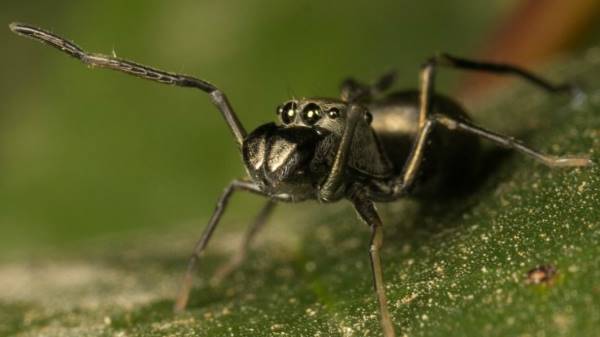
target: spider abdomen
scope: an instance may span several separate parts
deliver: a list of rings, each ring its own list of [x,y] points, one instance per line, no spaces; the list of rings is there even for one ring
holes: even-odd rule
[[[473,178],[478,170],[481,153],[479,139],[474,135],[434,126],[429,140],[427,144],[415,188],[415,192],[430,194],[439,194],[450,187],[457,187]],[[374,101],[368,105],[369,110],[373,116],[372,127],[376,134],[384,152],[393,166],[394,176],[400,177],[418,132],[419,98],[419,91],[403,91],[393,93],[379,100]],[[432,100],[432,113],[448,116],[460,120],[470,120],[469,116],[459,104],[449,98],[439,95],[435,95]]]

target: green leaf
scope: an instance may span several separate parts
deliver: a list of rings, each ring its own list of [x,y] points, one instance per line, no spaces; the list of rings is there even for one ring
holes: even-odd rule
[[[266,231],[266,239],[254,249],[246,264],[219,287],[210,287],[205,280],[232,253],[223,247],[231,240],[219,230],[199,271],[188,312],[174,315],[171,308],[193,239],[189,233],[173,232],[150,235],[139,234],[98,241],[89,247],[0,264],[0,336],[380,336],[380,330],[367,253],[368,232],[348,205],[321,206],[308,203],[287,208]],[[517,154],[510,154],[489,167],[489,175],[472,195],[443,201],[406,200],[379,206],[387,230],[383,256],[391,310],[400,336],[596,336],[600,322],[600,183],[598,166],[578,169],[549,169]],[[587,86],[587,99],[575,105],[563,97],[552,97],[523,86],[502,97],[484,114],[474,114],[483,126],[523,136],[528,144],[552,154],[590,154],[597,164],[600,138],[600,85],[600,59],[591,53],[583,60],[564,67],[554,78],[576,78]],[[528,282],[527,272],[541,265],[554,267],[557,273],[541,285]]]

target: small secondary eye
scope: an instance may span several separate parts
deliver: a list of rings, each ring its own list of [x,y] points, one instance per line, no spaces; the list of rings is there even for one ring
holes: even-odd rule
[[[309,125],[313,125],[314,124],[320,119],[322,115],[320,107],[317,104],[313,103],[308,103],[304,108],[302,114],[302,118],[305,124]]]
[[[340,114],[338,109],[336,108],[331,108],[327,113],[328,117],[332,119],[335,119],[340,116],[338,115]]]
[[[289,102],[277,108],[277,112],[279,115],[281,120],[284,124],[288,124],[292,122],[295,118],[297,106],[295,102]]]

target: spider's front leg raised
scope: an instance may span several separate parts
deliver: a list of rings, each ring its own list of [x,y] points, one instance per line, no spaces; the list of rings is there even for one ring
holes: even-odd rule
[[[240,149],[246,136],[246,131],[237,117],[226,96],[223,92],[209,82],[191,76],[168,72],[127,60],[115,57],[94,53],[90,53],[85,51],[74,43],[64,38],[43,29],[20,23],[11,23],[9,27],[14,33],[31,38],[57,49],[81,61],[91,67],[107,68],[145,79],[161,83],[184,87],[197,88],[209,94],[213,103],[217,106],[223,116],[233,135],[238,146]]]
[[[91,67],[107,68],[155,82],[183,87],[197,88],[209,94],[213,103],[217,106],[224,118],[239,148],[241,149],[247,133],[237,117],[226,96],[223,92],[207,81],[186,75],[169,72],[120,58],[85,51],[74,43],[64,38],[43,29],[20,23],[13,23],[8,26],[15,33],[36,40],[59,50]],[[206,247],[228,203],[229,198],[235,190],[244,190],[263,195],[273,199],[288,201],[284,196],[268,196],[263,193],[258,186],[250,182],[239,180],[235,180],[227,187],[219,199],[215,210],[199,241],[189,262],[188,268],[175,305],[176,310],[183,310],[186,306],[192,284],[192,277],[198,259]],[[269,200],[266,208],[262,211],[246,237],[244,245],[235,262],[239,264],[243,258],[250,241],[262,224],[273,207],[274,201]],[[221,270],[220,274],[225,274],[228,270]],[[229,265],[229,269],[233,269],[234,265]]]

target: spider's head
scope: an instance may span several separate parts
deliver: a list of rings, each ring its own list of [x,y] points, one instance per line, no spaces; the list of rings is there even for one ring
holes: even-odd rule
[[[344,129],[345,117],[347,103],[338,100],[319,98],[315,99],[291,100],[282,104],[276,109],[281,124],[269,123],[261,126],[249,134],[244,141],[242,152],[245,165],[250,176],[257,182],[279,193],[292,193],[297,194],[299,188],[312,188],[320,178],[311,168],[315,162],[325,158],[318,158],[324,147],[323,140],[340,139],[332,136],[341,136]]]
[[[344,128],[345,116],[348,104],[340,100],[325,98],[308,98],[310,99],[292,100],[285,102],[278,107],[276,111],[280,121],[283,127],[308,127],[314,129],[319,133],[333,133],[341,136]]]

